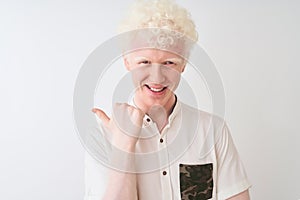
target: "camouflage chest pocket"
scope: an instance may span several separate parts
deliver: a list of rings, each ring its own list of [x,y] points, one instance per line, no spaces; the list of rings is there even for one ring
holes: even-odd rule
[[[196,165],[179,164],[180,176],[180,185],[181,199],[184,200],[206,200],[212,198],[213,188],[213,163],[208,163],[210,164]]]

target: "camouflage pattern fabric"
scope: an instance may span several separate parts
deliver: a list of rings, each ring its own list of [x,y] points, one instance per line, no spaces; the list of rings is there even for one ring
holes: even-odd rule
[[[214,164],[210,163],[209,164],[199,165],[192,165],[180,164],[180,183],[181,199],[184,200],[206,200],[212,198],[213,188],[213,165]]]

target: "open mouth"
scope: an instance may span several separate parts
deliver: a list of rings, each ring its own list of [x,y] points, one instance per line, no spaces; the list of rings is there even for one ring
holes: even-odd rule
[[[150,87],[149,85],[145,84],[146,87],[150,90],[155,93],[159,93],[165,90],[167,87],[162,87],[158,88]]]

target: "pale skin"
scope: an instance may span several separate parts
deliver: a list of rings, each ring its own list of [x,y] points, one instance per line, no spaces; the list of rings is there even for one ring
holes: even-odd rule
[[[129,120],[139,127],[142,128],[143,118],[146,112],[157,125],[159,130],[162,131],[167,124],[169,116],[175,103],[176,98],[173,92],[181,79],[174,78],[178,72],[179,76],[184,70],[186,62],[179,56],[169,52],[156,49],[146,49],[133,52],[128,55],[124,56],[124,63],[127,70],[131,71],[140,69],[151,64],[151,73],[141,73],[141,77],[137,77],[136,85],[137,89],[135,93],[134,100],[137,108],[129,105],[125,103],[117,104],[114,109],[116,109],[123,113],[127,113]],[[138,194],[136,182],[136,175],[133,173],[118,172],[111,169],[109,181],[105,195],[103,199],[116,200],[120,199],[127,200],[134,200],[138,199]],[[136,128],[133,133],[129,136],[119,129],[113,117],[108,117],[104,111],[97,108],[93,108],[92,111],[100,118],[104,125],[113,135],[113,144],[128,152],[135,152],[135,146],[137,142],[140,129]],[[245,191],[230,198],[227,200],[248,200],[250,199],[248,190]],[[163,73],[162,68],[168,69],[169,67],[174,72],[172,77],[171,73]],[[133,161],[131,159],[128,164]]]
[[[137,200],[138,198],[137,194],[136,179],[136,175],[133,173],[128,173],[111,170],[109,171],[110,176],[106,191],[104,195],[103,200],[116,200],[120,199],[129,200]],[[110,130],[113,135],[113,139],[112,143],[124,151],[131,152],[135,152],[135,145],[137,141],[137,137],[132,137],[125,134],[120,130],[116,124],[114,119],[107,116],[105,112],[99,109],[95,108],[91,110],[97,114],[97,115],[102,121],[105,127]],[[117,104],[114,108],[128,113],[132,120],[137,123],[141,124],[143,119],[144,113],[140,110],[126,104]],[[130,157],[125,165],[129,165],[134,161]],[[139,130],[136,130],[136,135],[139,135]],[[126,187],[123,186],[126,185]]]

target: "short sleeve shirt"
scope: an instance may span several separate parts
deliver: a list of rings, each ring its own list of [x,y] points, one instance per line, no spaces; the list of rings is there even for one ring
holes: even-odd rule
[[[220,117],[197,109],[189,106],[179,101],[177,101],[172,113],[168,119],[168,123],[160,133],[156,125],[149,116],[145,115],[143,129],[142,127],[143,137],[137,141],[136,150],[137,155],[136,164],[138,170],[137,178],[138,200],[187,200],[191,199],[204,200],[210,199],[217,200],[224,200],[244,191],[248,189],[251,185],[248,179],[243,165],[232,139],[229,128],[224,120]],[[109,177],[107,175],[108,167],[96,161],[91,155],[86,154],[85,167],[85,179],[86,189],[85,200],[90,200],[101,199],[105,191],[105,186]]]

